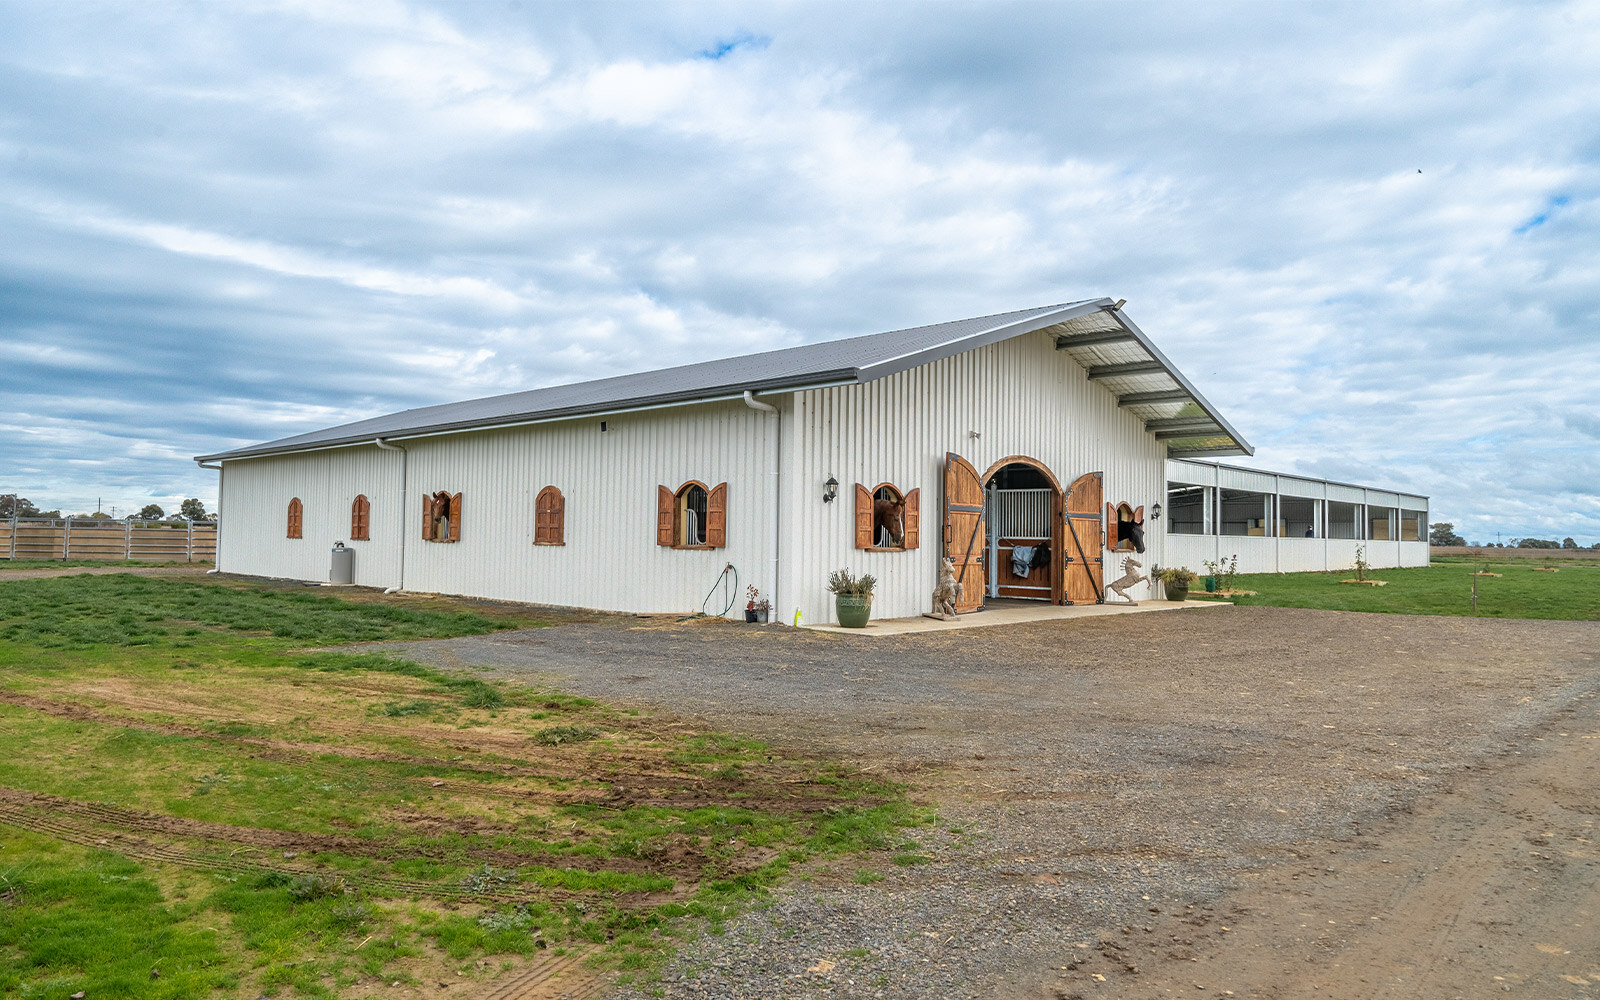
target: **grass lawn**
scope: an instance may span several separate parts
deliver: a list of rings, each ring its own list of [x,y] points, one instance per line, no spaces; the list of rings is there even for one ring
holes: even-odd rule
[[[1548,560],[1443,558],[1424,568],[1370,570],[1367,577],[1388,582],[1382,587],[1340,583],[1355,576],[1354,572],[1239,575],[1233,589],[1257,591],[1257,595],[1227,598],[1237,604],[1413,614],[1600,621],[1600,564],[1591,559],[1561,559],[1556,555]],[[1196,581],[1190,598],[1206,599],[1200,581]],[[1473,611],[1472,590],[1476,578],[1478,593],[1477,611]],[[1473,577],[1479,571],[1502,575]]]
[[[378,995],[398,981],[440,996],[481,994],[484,982],[548,953],[585,955],[589,965],[647,978],[686,931],[719,927],[805,859],[897,850],[924,814],[905,803],[899,788],[826,762],[786,757],[753,740],[698,731],[554,691],[495,684],[385,656],[313,649],[353,641],[461,635],[543,624],[512,608],[441,599],[330,598],[300,588],[227,582],[84,575],[0,583],[0,995],[26,997],[348,996]]]

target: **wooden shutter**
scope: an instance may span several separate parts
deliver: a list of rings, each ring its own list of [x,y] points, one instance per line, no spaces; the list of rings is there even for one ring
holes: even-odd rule
[[[456,493],[450,499],[450,534],[449,541],[456,542],[461,541],[462,501],[462,493]]]
[[[351,525],[351,540],[369,540],[369,517],[370,503],[364,495],[357,495],[352,504]]]
[[[982,482],[976,470],[962,456],[947,452],[944,479],[944,555],[952,560],[957,581],[962,584],[962,595],[955,604],[958,613],[977,610],[983,606],[986,584],[984,562],[986,558],[985,500]]]
[[[1050,570],[1051,590],[1051,603],[1058,605],[1066,604],[1065,575],[1065,567],[1066,526],[1065,497],[1059,489],[1054,489],[1052,493],[1051,554]]]
[[[727,485],[725,481],[708,492],[705,539],[708,546],[714,548],[726,547],[726,539]]]
[[[1118,526],[1119,516],[1119,511],[1117,507],[1108,501],[1105,505],[1105,548],[1113,550],[1117,549],[1119,542]]]
[[[871,492],[858,482],[855,486],[855,547],[859,549],[869,549],[874,547],[876,542],[873,531],[874,523],[874,498]]]
[[[292,498],[287,508],[287,538],[294,539],[302,538],[302,519],[303,510],[302,503],[299,498]]]
[[[658,486],[657,537],[657,544],[661,546],[671,546],[675,544],[676,510],[676,498],[674,493],[665,486]]]
[[[1065,601],[1074,604],[1103,602],[1103,556],[1102,533],[1103,473],[1095,472],[1078,477],[1069,487],[1066,499],[1065,562]]]
[[[908,550],[918,548],[920,541],[920,487],[904,494],[905,509],[904,514],[904,528],[903,547]]]
[[[548,486],[541,490],[536,499],[534,543],[542,545],[564,545],[564,498],[559,489],[553,486]]]
[[[421,521],[421,536],[424,541],[433,541],[431,526],[432,498],[431,494],[423,493],[422,498]]]

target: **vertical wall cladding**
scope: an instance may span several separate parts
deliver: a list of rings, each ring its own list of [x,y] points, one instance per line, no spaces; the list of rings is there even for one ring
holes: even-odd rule
[[[643,612],[724,611],[742,617],[745,585],[752,583],[770,594],[771,556],[765,550],[775,492],[767,422],[778,418],[734,402],[697,405],[407,441],[410,459],[406,522],[406,589],[547,604]],[[675,490],[688,480],[727,485],[726,548],[682,550],[656,545],[657,487],[663,485]],[[445,544],[421,541],[421,495],[440,490],[462,494],[461,542]],[[565,500],[564,545],[533,545],[536,496],[548,484],[560,488]],[[723,567],[731,562],[736,571],[723,577]]]
[[[960,454],[982,473],[1000,458],[1019,454],[1042,461],[1065,487],[1081,473],[1103,471],[1106,499],[1146,507],[1165,500],[1164,446],[1145,430],[1140,419],[1117,406],[1114,394],[1087,379],[1086,371],[1055,347],[1053,334],[1042,330],[863,384],[810,390],[795,394],[785,446],[784,566],[789,577],[782,591],[784,621],[798,608],[806,622],[833,622],[833,601],[825,586],[830,571],[843,567],[877,576],[874,617],[908,616],[928,611],[942,548],[942,471],[946,451]],[[869,486],[888,481],[905,491],[921,488],[921,548],[904,552],[873,552],[854,548],[851,490],[857,481]],[[1161,561],[1162,532],[1149,531],[1147,553],[1139,558],[1146,568]],[[824,483],[831,476],[840,481],[840,500],[823,504]],[[1119,556],[1107,553],[1107,579],[1120,575]]]
[[[366,445],[285,456],[225,461],[223,476],[225,505],[220,522],[219,568],[225,572],[312,581],[328,581],[333,543],[341,540],[354,551],[355,584],[386,587],[396,585],[399,575],[400,455]],[[370,541],[351,541],[351,503],[361,493],[370,501]],[[302,538],[285,538],[288,502],[296,496],[303,502]]]
[[[1360,531],[1365,532],[1368,508],[1419,511],[1420,524],[1427,524],[1427,497],[1381,491],[1365,487],[1222,466],[1207,462],[1168,460],[1168,480],[1191,485],[1275,493],[1290,499],[1309,499],[1318,503],[1317,537],[1264,537],[1206,534],[1166,535],[1165,544],[1170,564],[1199,570],[1206,559],[1226,560],[1238,554],[1240,573],[1340,571],[1354,569],[1358,547],[1373,568],[1429,565],[1429,550],[1426,540],[1406,541],[1359,538],[1329,538],[1329,502],[1355,505]]]

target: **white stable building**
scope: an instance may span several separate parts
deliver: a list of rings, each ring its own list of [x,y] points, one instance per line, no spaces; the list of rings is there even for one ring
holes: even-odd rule
[[[1251,454],[1248,445],[1112,300],[1097,298],[588,382],[410,410],[196,459],[220,471],[220,571],[310,581],[328,580],[334,543],[353,551],[355,584],[618,611],[742,613],[752,584],[782,622],[828,623],[835,617],[827,577],[839,567],[877,577],[873,617],[910,616],[929,610],[941,556],[951,557],[964,584],[963,612],[1000,599],[1096,602],[1130,557],[1150,569],[1191,559],[1190,538],[1168,534],[1160,520],[1177,459]],[[1195,484],[1215,491],[1232,487],[1214,478]]]

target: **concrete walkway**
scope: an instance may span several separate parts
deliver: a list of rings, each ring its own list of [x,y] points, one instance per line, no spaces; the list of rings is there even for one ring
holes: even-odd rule
[[[1134,605],[1117,604],[1060,606],[1039,602],[1008,601],[990,606],[981,611],[961,615],[949,621],[922,616],[870,621],[865,628],[858,629],[829,624],[803,626],[817,631],[869,636],[891,636],[997,626],[1002,625],[1147,612],[1226,606],[1232,603],[1214,600],[1177,602],[1162,600],[1146,600]]]

